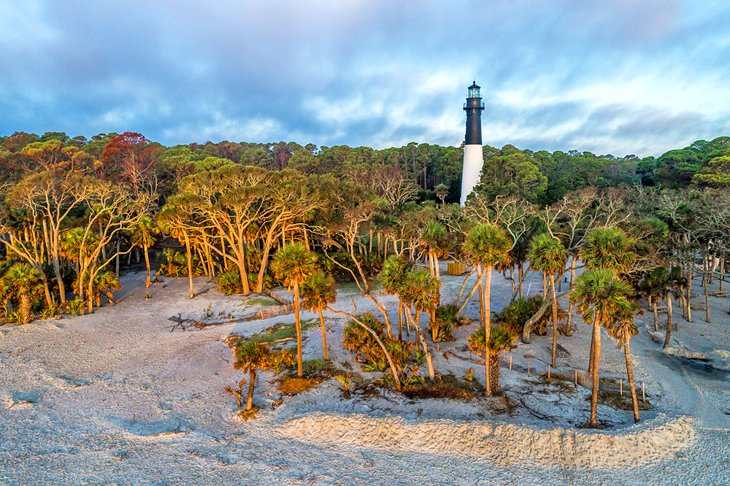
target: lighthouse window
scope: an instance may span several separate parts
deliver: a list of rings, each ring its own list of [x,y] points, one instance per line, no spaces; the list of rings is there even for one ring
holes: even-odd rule
[[[480,92],[479,88],[470,88],[469,91],[469,98],[479,98],[480,96]]]

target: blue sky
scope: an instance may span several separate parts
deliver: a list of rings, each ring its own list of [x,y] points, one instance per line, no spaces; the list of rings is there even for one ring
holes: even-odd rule
[[[496,146],[511,143],[521,148],[557,150],[588,150],[599,153],[650,155],[730,133],[730,3],[725,0],[582,0],[396,1],[392,0],[162,1],[0,0],[0,133],[58,131],[89,136],[101,132],[137,131],[165,144],[213,141],[296,141],[300,143],[366,145],[379,148],[417,142],[457,145],[464,140],[463,101],[472,79],[481,85],[486,108],[483,123],[484,143]]]

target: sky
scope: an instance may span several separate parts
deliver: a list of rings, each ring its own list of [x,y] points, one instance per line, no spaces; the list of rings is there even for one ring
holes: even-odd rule
[[[483,89],[483,143],[499,147],[509,144],[534,150],[587,150],[599,154],[651,156],[730,133],[730,3],[726,0],[499,0],[464,1],[395,0],[207,0],[85,0],[0,0],[0,135],[22,132],[66,131],[70,136],[134,130],[166,145],[222,140],[257,142],[294,141],[302,144],[389,147],[414,142],[458,146],[464,140],[465,116],[462,108],[468,85],[475,80]]]

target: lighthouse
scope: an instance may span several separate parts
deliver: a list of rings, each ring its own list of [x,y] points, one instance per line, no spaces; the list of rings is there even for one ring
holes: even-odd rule
[[[483,155],[481,129],[481,113],[484,109],[484,103],[481,101],[480,88],[474,81],[472,85],[468,87],[468,95],[463,108],[466,112],[466,129],[463,164],[460,204],[464,206],[467,198],[479,181],[481,171],[483,164]]]

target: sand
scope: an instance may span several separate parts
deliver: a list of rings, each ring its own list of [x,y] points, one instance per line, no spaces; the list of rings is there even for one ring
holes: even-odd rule
[[[193,483],[298,484],[469,484],[480,483],[599,484],[608,482],[631,484],[723,484],[730,476],[730,402],[728,382],[722,370],[729,356],[727,298],[713,300],[715,322],[707,324],[696,314],[694,323],[680,322],[671,347],[690,353],[702,353],[714,369],[709,371],[687,365],[680,357],[665,354],[649,335],[650,313],[640,318],[641,334],[632,340],[638,384],[644,382],[653,406],[635,426],[628,412],[601,406],[598,414],[608,428],[596,431],[576,427],[587,420],[587,389],[567,393],[540,381],[541,366],[549,359],[550,335],[535,338],[530,345],[520,345],[513,355],[515,371],[501,370],[506,396],[522,402],[512,414],[494,412],[488,401],[411,400],[387,391],[380,398],[341,399],[339,385],[332,379],[271,409],[279,396],[268,372],[258,381],[255,403],[262,409],[257,419],[243,423],[235,418],[235,401],[222,390],[241,378],[231,365],[231,351],[222,341],[231,334],[250,335],[278,322],[292,322],[292,315],[172,332],[172,316],[221,322],[252,316],[261,306],[261,297],[223,296],[203,279],[196,280],[197,298],[186,299],[186,280],[165,280],[145,290],[143,274],[126,276],[118,305],[98,309],[93,315],[36,322],[26,326],[0,326],[0,484],[53,483],[189,484]],[[586,366],[589,328],[579,321],[576,335],[558,339],[571,355],[559,361],[559,372]],[[463,355],[463,339],[475,326],[457,331],[458,342],[444,345],[435,356],[436,369],[460,375],[477,364],[442,355],[447,348]],[[618,378],[625,374],[622,352],[604,335],[601,375]],[[331,357],[341,363],[352,359],[339,345],[344,318],[326,313]],[[336,307],[351,310],[353,297],[362,311],[370,306],[349,285],[339,289]],[[321,357],[318,327],[308,331],[304,357]],[[498,309],[508,301],[509,285],[496,275],[493,308]],[[461,279],[444,278],[444,296],[455,292]],[[539,275],[530,276],[531,291],[538,287]],[[534,375],[516,370],[530,362]],[[476,305],[467,312],[475,317]]]

